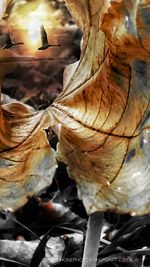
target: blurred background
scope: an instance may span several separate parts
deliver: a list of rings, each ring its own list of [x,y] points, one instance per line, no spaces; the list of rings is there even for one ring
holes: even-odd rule
[[[0,22],[0,49],[4,49],[7,42],[8,34],[13,43],[18,43],[23,42],[23,44],[11,46],[8,50],[12,52],[12,60],[14,56],[17,60],[17,66],[13,72],[6,75],[5,79],[2,85],[2,93],[3,93],[22,102],[33,106],[36,110],[43,109],[50,105],[62,90],[63,78],[63,73],[65,66],[78,60],[80,56],[80,42],[82,35],[75,22],[66,8],[64,1],[60,0],[13,0],[8,7],[5,17]],[[40,28],[42,24],[46,32],[49,44],[57,44],[61,46],[53,46],[43,50],[37,50],[42,44]],[[4,103],[7,99],[3,97]]]

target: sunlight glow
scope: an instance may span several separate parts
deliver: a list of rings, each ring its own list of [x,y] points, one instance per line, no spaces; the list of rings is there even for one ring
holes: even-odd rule
[[[17,3],[13,9],[11,15],[9,19],[9,26],[10,24],[13,29],[18,29],[20,32],[20,39],[25,43],[29,50],[35,50],[41,43],[41,37],[40,28],[42,24],[48,33],[50,31],[54,28],[56,28],[60,26],[60,20],[59,22],[60,15],[51,8],[47,1],[42,1],[36,0],[32,2],[28,2],[22,0],[18,2]]]
[[[28,31],[29,39],[31,43],[36,44],[39,42],[40,38],[40,27],[42,23],[43,22],[39,21],[39,19],[35,17],[30,17],[30,18],[28,22]]]
[[[41,36],[40,35],[40,28],[42,24],[44,24],[45,21],[44,20],[46,12],[47,14],[46,7],[44,4],[40,4],[35,11],[29,13],[27,18],[28,26],[27,25],[29,38],[31,42],[31,43],[36,44],[39,42]]]
[[[36,20],[32,20],[30,23],[30,26],[28,30],[28,32],[29,38],[31,43],[36,44],[39,42],[40,38],[40,28],[41,24],[37,21],[39,20],[34,19]]]

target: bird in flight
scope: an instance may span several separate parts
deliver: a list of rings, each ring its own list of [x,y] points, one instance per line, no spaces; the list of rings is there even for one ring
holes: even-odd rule
[[[25,44],[23,42],[15,43],[12,41],[9,33],[7,33],[6,38],[5,44],[3,45],[1,49],[8,49],[12,47],[13,46]]]
[[[41,25],[41,37],[42,45],[39,49],[38,47],[38,50],[44,50],[50,47],[58,46],[62,46],[59,44],[49,44],[48,41],[47,34],[45,30],[43,25]]]

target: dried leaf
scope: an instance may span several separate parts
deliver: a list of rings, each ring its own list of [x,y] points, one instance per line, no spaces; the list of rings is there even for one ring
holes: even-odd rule
[[[42,111],[40,112],[35,112],[26,105],[17,102],[2,105],[0,108],[0,209],[5,209],[9,208],[16,209],[23,205],[27,201],[27,197],[39,191],[45,187],[51,184],[57,164],[55,158],[55,153],[53,149],[51,149],[44,130],[45,129],[50,126],[50,118],[48,114]],[[0,73],[0,82],[2,82],[4,75],[14,67],[16,63],[10,63],[7,59],[11,57],[11,53],[1,52],[0,55],[1,62],[5,58],[5,62],[1,63]]]
[[[1,246],[0,255],[1,259],[2,257],[9,260],[14,260],[21,261],[22,264],[26,264],[29,266],[31,260],[35,250],[36,250],[40,242],[39,240],[27,241],[22,241],[4,240],[0,240],[0,248]],[[65,245],[63,240],[63,236],[61,237],[52,237],[48,240],[46,249],[45,250],[45,257],[42,261],[40,265],[41,267],[47,266],[45,267],[58,263],[59,260],[61,260],[62,255],[65,248]],[[83,240],[83,235],[81,234],[74,233],[72,234],[66,234],[64,238],[71,238],[72,240],[73,245],[79,246],[82,244]]]
[[[1,0],[0,7],[0,20],[2,18],[6,10],[7,6],[7,0]]]
[[[85,0],[83,1],[79,0],[78,4],[73,0],[66,0],[66,3],[80,26],[84,32],[82,51],[80,61],[68,67],[65,74],[65,86],[63,91],[51,107],[51,111],[54,115],[56,119],[62,126],[59,134],[60,140],[58,148],[58,159],[66,163],[71,177],[77,181],[85,207],[89,213],[99,210],[111,210],[123,213],[129,212],[134,215],[140,215],[150,212],[150,159],[149,152],[150,148],[149,127],[150,107],[149,103],[150,99],[150,34],[149,30],[150,24],[150,6],[148,0],[112,1]]]

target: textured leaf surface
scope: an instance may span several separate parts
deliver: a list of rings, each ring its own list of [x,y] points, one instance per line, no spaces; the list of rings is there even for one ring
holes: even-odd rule
[[[0,20],[2,18],[6,10],[7,6],[7,0],[1,0],[0,7]]]
[[[23,205],[27,201],[27,197],[39,191],[50,184],[52,180],[56,167],[55,152],[50,147],[44,129],[50,126],[50,117],[44,112],[34,112],[29,107],[18,102],[19,103],[11,103],[0,106],[0,209],[5,209],[10,208],[15,209]],[[14,58],[14,63],[7,62],[7,58],[13,57],[10,52],[0,51],[0,83],[1,83],[6,73],[11,71],[15,67],[16,63]]]
[[[150,4],[148,0],[113,1],[83,0],[79,0],[78,4],[73,0],[66,0],[69,9],[84,32],[81,57],[80,61],[68,67],[65,73],[65,86],[62,93],[53,104],[51,109],[57,120],[61,123],[60,140],[58,148],[58,158],[66,163],[71,177],[75,179],[79,188],[86,208],[89,213],[99,210],[113,210],[122,213],[128,212],[139,215],[150,212],[150,157],[149,153],[150,149],[150,133],[149,129],[150,125],[150,107],[149,103],[150,99],[150,19]]]

